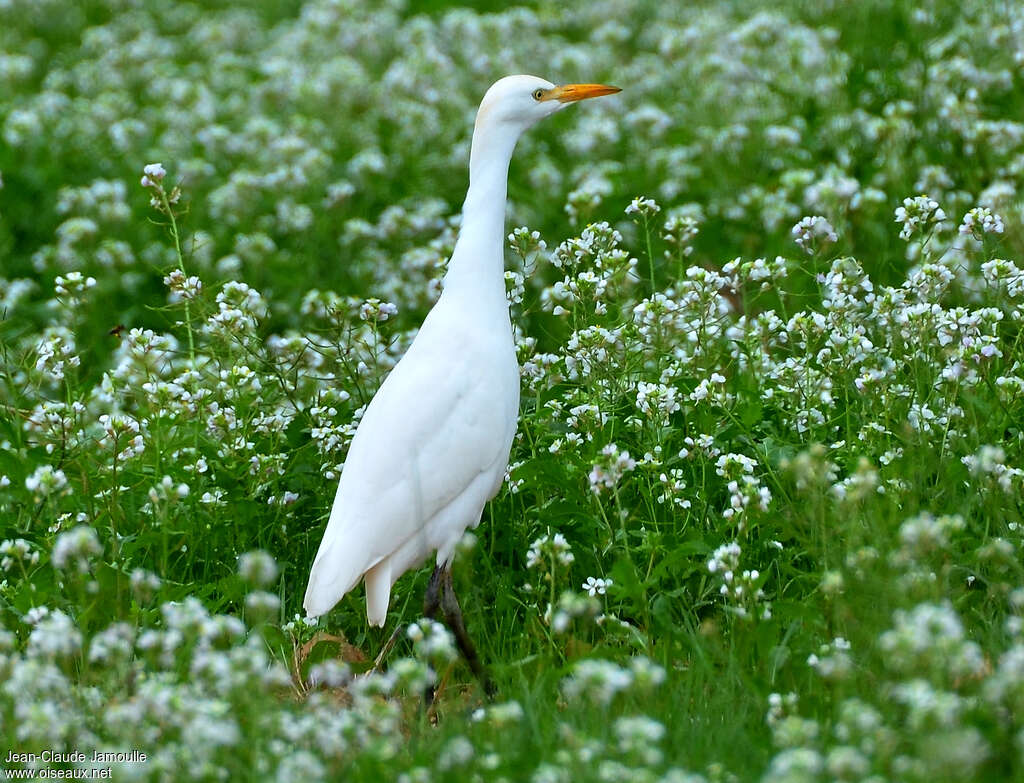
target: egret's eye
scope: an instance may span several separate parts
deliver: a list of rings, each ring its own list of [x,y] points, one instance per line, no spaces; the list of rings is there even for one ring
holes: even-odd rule
[[[544,89],[538,88],[532,93],[532,97],[537,101],[541,100],[545,93]]]

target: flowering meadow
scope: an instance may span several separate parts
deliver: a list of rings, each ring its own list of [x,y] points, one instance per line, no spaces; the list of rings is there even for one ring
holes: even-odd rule
[[[1024,5],[930,0],[531,3],[497,13],[406,0],[211,0],[0,0],[0,768],[130,780],[640,781],[654,783],[1022,780],[1024,768]],[[368,629],[361,587],[317,623],[302,616],[301,597],[358,417],[436,299],[458,228],[475,106],[492,80],[516,72],[622,86],[623,93],[563,111],[522,138],[510,171],[506,278],[522,369],[522,414],[505,485],[460,547],[453,572],[469,630],[498,688],[488,701],[442,627],[420,617],[429,566],[398,581],[385,629]]]

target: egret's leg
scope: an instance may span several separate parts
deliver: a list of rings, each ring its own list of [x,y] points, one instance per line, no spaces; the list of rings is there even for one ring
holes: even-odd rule
[[[432,620],[436,618],[441,605],[442,566],[436,566],[433,572],[424,597],[424,616]],[[434,703],[435,690],[433,685],[427,685],[424,692],[424,701],[428,711]]]
[[[480,661],[474,646],[465,627],[460,607],[452,585],[452,575],[449,567],[445,566],[442,571],[440,579],[441,583],[441,590],[440,603],[445,615],[445,621],[454,635],[461,651],[469,667],[482,684],[488,698],[494,697],[497,688],[486,672]]]
[[[441,574],[443,570],[441,566],[435,566],[424,597],[424,617],[431,619],[435,619],[441,604]]]

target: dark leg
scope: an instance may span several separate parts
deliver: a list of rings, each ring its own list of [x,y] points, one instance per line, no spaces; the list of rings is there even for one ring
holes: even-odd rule
[[[433,572],[424,597],[424,616],[430,619],[436,619],[437,613],[440,606],[441,598],[442,566],[436,566]]]
[[[458,601],[453,588],[450,567],[444,567],[441,574],[441,587],[440,604],[444,614],[446,623],[454,635],[461,651],[471,670],[481,683],[488,698],[492,699],[496,692],[496,687],[487,674],[480,661],[474,646],[466,630]],[[431,592],[428,588],[428,599]]]
[[[432,575],[425,594],[424,603],[424,617],[431,619],[436,619],[438,612],[441,607],[441,598],[442,570],[441,566],[436,566]],[[434,703],[435,690],[433,685],[427,685],[424,692],[424,700],[426,708],[429,712]]]

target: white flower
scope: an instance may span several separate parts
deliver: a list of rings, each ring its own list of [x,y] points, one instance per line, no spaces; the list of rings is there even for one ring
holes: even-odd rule
[[[814,254],[819,239],[824,243],[833,243],[837,241],[838,236],[833,227],[826,218],[819,216],[806,216],[790,229],[796,243],[809,254]]]
[[[570,565],[575,559],[568,542],[561,533],[556,533],[553,537],[546,535],[540,537],[532,542],[527,554],[527,567],[531,568],[545,564],[552,558],[562,565]]]
[[[946,218],[946,214],[939,206],[937,202],[926,195],[922,195],[912,198],[905,198],[902,206],[895,209],[895,221],[902,224],[900,238],[909,241],[915,233],[930,226],[936,226]]]
[[[959,228],[959,233],[964,235],[969,234],[979,238],[983,235],[992,233],[1001,234],[1004,230],[1004,225],[1001,217],[986,207],[975,207],[966,213]]]
[[[667,422],[672,413],[679,411],[681,407],[677,397],[678,392],[675,387],[657,383],[649,383],[641,381],[637,385],[637,408],[647,416]]]
[[[710,384],[716,384],[720,385],[726,383],[726,378],[717,372],[712,372],[710,376],[701,380],[697,386],[689,396],[692,401],[699,402],[709,397],[713,392],[718,393]]]
[[[238,559],[238,573],[245,581],[257,586],[264,587],[274,582],[278,573],[278,568],[273,556],[263,550],[255,550],[242,554]]]
[[[424,618],[409,626],[407,630],[407,636],[413,643],[413,649],[417,656],[435,665],[449,663],[455,660],[458,656],[453,635],[443,624],[431,619]]]
[[[55,470],[49,465],[43,465],[36,469],[25,481],[25,488],[34,494],[45,497],[68,486],[68,478],[62,470]]]
[[[163,278],[163,282],[170,290],[170,301],[175,302],[183,300],[195,300],[202,291],[202,281],[196,276],[186,276],[181,270],[175,269]]]
[[[54,282],[55,290],[58,296],[67,297],[74,299],[80,296],[89,289],[95,287],[97,281],[93,276],[85,277],[80,271],[71,271],[65,275],[56,277]]]
[[[652,216],[660,211],[660,207],[653,199],[644,197],[635,197],[625,210],[625,214],[630,215],[637,214],[646,218]]]
[[[651,744],[660,742],[666,732],[664,725],[646,716],[635,716],[619,717],[614,724],[614,731],[619,741],[619,750],[624,753],[638,751]]]
[[[602,705],[608,705],[616,694],[631,687],[634,682],[634,673],[628,669],[622,668],[613,662],[601,659],[586,659],[576,664],[571,675],[563,681],[562,688],[567,698],[572,701],[582,698],[590,699]]]
[[[704,218],[698,207],[692,204],[690,209],[684,207],[671,210],[664,224],[662,238],[671,246],[682,249],[683,255],[689,256],[692,252],[692,243],[700,231],[700,224]]]
[[[342,687],[351,680],[352,676],[351,670],[347,663],[332,658],[309,667],[308,681],[311,686],[323,686],[329,688],[335,688]]]
[[[275,780],[284,783],[291,781],[302,780],[316,781],[324,779],[326,772],[324,766],[315,754],[303,749],[294,749],[281,759],[277,767]]]
[[[711,573],[726,573],[731,574],[738,566],[741,549],[736,541],[719,546],[714,552],[712,557],[707,564],[708,571]]]
[[[51,560],[56,569],[65,570],[73,564],[81,574],[89,571],[89,559],[103,551],[95,529],[86,525],[79,525],[71,530],[58,535],[52,551]]]
[[[447,770],[467,764],[475,755],[474,745],[465,737],[458,735],[449,740],[440,750],[437,765],[440,770]]]
[[[610,489],[616,486],[624,474],[635,469],[637,463],[630,455],[628,451],[620,451],[615,443],[610,443],[603,448],[601,454],[601,461],[594,465],[588,476],[592,491],[599,494],[603,489]]]
[[[167,173],[161,163],[152,163],[144,166],[144,175],[141,179],[140,184],[144,187],[156,187],[164,178]]]
[[[29,609],[22,618],[27,625],[35,625],[50,614],[50,609],[45,606],[37,606]]]
[[[131,659],[134,647],[135,629],[126,622],[115,622],[102,631],[93,636],[90,642],[88,657],[89,661],[108,664]]]
[[[541,237],[539,231],[532,231],[527,227],[523,226],[516,229],[506,237],[511,247],[523,258],[532,253],[545,251],[547,247],[546,243]]]
[[[510,304],[521,304],[525,293],[525,277],[520,273],[512,270],[504,272],[504,276],[507,296]]]
[[[262,622],[268,622],[277,616],[280,609],[280,600],[278,596],[266,591],[258,590],[250,593],[245,597],[246,620],[251,624]]]
[[[387,320],[397,314],[398,308],[394,303],[384,302],[376,298],[367,299],[360,307],[359,312],[360,319],[364,321],[373,321],[382,322]]]
[[[152,504],[156,504],[162,501],[173,501],[182,499],[188,496],[190,489],[188,485],[184,483],[180,483],[175,487],[173,480],[169,475],[165,475],[159,483],[149,489],[148,496]]]
[[[666,678],[665,669],[644,656],[634,656],[630,661],[630,668],[636,686],[641,689],[650,690],[663,684]]]
[[[4,540],[0,545],[0,570],[7,571],[17,562],[33,565],[39,562],[39,550],[33,550],[31,543],[22,538]]]
[[[613,580],[593,577],[588,577],[585,583],[583,583],[582,588],[587,591],[590,596],[601,595],[606,594],[607,588],[613,584]]]
[[[29,637],[28,644],[28,653],[47,658],[65,658],[75,654],[80,650],[82,643],[82,636],[70,617],[60,610],[55,610],[37,622]]]
[[[157,575],[142,568],[137,568],[132,571],[130,578],[130,582],[132,590],[137,600],[141,603],[146,603],[152,598],[154,593],[161,587],[162,581]]]

